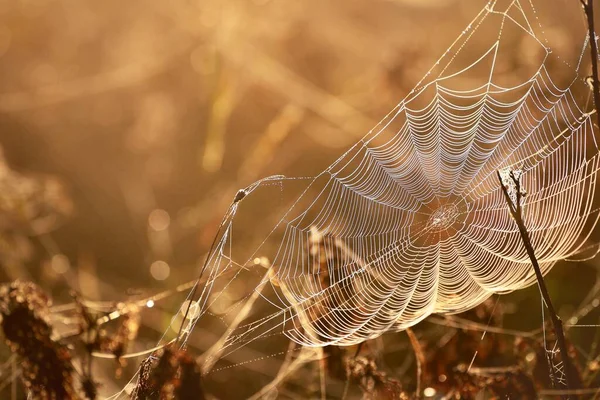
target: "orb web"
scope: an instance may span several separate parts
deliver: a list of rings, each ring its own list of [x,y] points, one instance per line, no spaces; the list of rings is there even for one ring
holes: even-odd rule
[[[495,171],[513,171],[529,194],[523,199],[524,219],[544,274],[559,260],[574,256],[587,245],[599,218],[595,191],[600,159],[590,111],[586,109],[587,93],[581,66],[588,42],[582,33],[580,47],[572,58],[554,55],[533,3],[525,1],[493,2],[488,3],[410,93],[377,126],[320,174],[307,178],[268,177],[244,189],[240,199],[237,195],[223,221],[195,292],[190,297],[199,307],[182,331],[182,342],[189,340],[198,325],[223,331],[204,354],[204,372],[210,371],[218,360],[257,340],[285,337],[302,346],[351,345],[380,336],[386,331],[407,329],[433,313],[459,313],[478,305],[492,295],[516,290],[535,283],[535,276],[517,228],[510,216]],[[537,50],[538,57],[528,61],[519,74],[511,72],[515,36]]]

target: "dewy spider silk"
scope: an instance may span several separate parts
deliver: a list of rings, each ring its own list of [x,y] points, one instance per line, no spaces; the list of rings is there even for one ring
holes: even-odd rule
[[[319,175],[301,178],[271,177],[239,192],[222,224],[194,297],[198,309],[183,330],[182,343],[189,339],[198,325],[221,331],[203,358],[205,374],[225,367],[218,364],[245,346],[260,346],[258,342],[288,339],[303,346],[350,345],[381,336],[384,332],[409,328],[433,313],[456,313],[471,309],[494,294],[510,292],[530,285],[536,281],[517,229],[507,209],[496,175],[499,170],[519,171],[520,180],[529,194],[523,200],[525,219],[543,274],[559,260],[575,256],[585,250],[599,217],[596,193],[600,156],[587,102],[589,94],[581,64],[588,44],[583,28],[579,48],[568,57],[555,53],[533,2],[516,1],[488,2],[410,93],[374,128]],[[521,68],[519,75],[511,70],[515,37],[542,55]],[[267,208],[272,216],[259,220],[252,219],[252,208]]]

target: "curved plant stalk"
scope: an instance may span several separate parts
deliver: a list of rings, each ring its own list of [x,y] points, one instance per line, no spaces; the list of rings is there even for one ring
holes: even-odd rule
[[[565,375],[565,385],[568,391],[576,388],[576,372],[569,359],[562,321],[556,312],[552,302],[548,291],[537,259],[526,227],[523,218],[521,201],[524,195],[521,186],[520,179],[510,170],[508,174],[512,184],[514,184],[515,198],[511,198],[507,187],[504,183],[500,171],[497,171],[498,179],[511,214],[518,227],[520,235],[534,269],[539,288],[550,315],[554,330],[557,340]]]

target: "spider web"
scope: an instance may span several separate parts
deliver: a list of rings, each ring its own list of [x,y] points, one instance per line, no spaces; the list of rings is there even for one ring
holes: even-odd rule
[[[404,330],[434,313],[457,313],[471,309],[494,294],[510,292],[534,284],[535,274],[499,187],[496,171],[515,171],[529,194],[523,200],[524,218],[543,273],[547,273],[556,262],[585,251],[598,220],[596,188],[600,158],[590,113],[585,110],[585,82],[579,71],[588,40],[572,60],[554,55],[532,2],[516,1],[488,3],[412,91],[369,133],[320,174],[306,178],[267,177],[240,191],[224,218],[198,284],[179,313],[188,317],[179,339],[186,344],[197,325],[202,333],[220,331],[220,335],[209,343],[204,358],[204,373],[211,371],[217,361],[258,340],[272,341],[283,337],[303,346],[350,345],[377,337],[390,330]],[[527,79],[509,72],[513,37],[522,37],[542,55],[527,67]],[[484,38],[473,44],[475,34]]]

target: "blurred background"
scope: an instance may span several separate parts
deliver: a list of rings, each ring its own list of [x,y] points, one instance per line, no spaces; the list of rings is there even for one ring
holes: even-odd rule
[[[53,295],[55,303],[70,302],[72,289],[92,300],[120,301],[171,288],[195,278],[222,216],[238,190],[267,175],[312,176],[325,168],[372,127],[405,96],[487,2],[483,1],[433,0],[262,0],[164,1],[0,0],[0,210],[0,280],[32,279]],[[571,0],[556,0],[552,6],[538,10],[546,18],[545,33],[554,39],[554,48],[569,54],[578,54],[586,23]],[[577,264],[577,275],[572,268],[554,268],[549,285],[552,292],[562,282],[558,302],[565,314],[572,312],[594,283],[596,270],[593,264]],[[137,349],[147,348],[167,328],[172,308],[145,310]],[[515,295],[513,302],[530,304],[516,321],[524,329],[539,327],[539,299],[535,289]],[[514,59],[506,60],[508,73],[517,73],[540,55],[516,41]],[[103,391],[115,390],[123,383],[107,380]],[[530,322],[521,316],[535,313]]]

